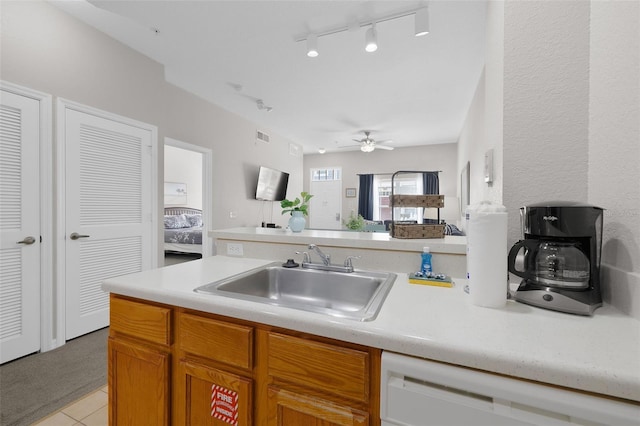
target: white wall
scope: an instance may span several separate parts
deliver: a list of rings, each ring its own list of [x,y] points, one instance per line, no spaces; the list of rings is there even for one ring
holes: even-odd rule
[[[468,113],[458,144],[457,173],[459,182],[461,169],[470,162],[470,205],[486,200],[499,204],[503,204],[503,183],[504,177],[503,162],[503,89],[504,27],[504,2],[488,2],[487,9],[486,63]],[[485,153],[493,149],[493,181],[489,183],[484,182],[484,173]]]
[[[397,148],[392,151],[376,150],[370,153],[364,153],[360,151],[351,151],[336,153],[314,154],[308,154],[304,156],[304,187],[309,189],[310,169],[330,167],[342,167],[342,218],[348,218],[352,211],[357,215],[358,207],[358,198],[345,198],[345,188],[359,188],[358,174],[377,173],[393,173],[400,170],[427,171],[441,170],[440,177],[440,193],[448,197],[456,197],[457,192],[456,167],[457,148],[456,144],[438,144],[417,147]]]
[[[521,235],[519,208],[532,203],[557,200],[587,202],[588,144],[589,41],[589,2],[581,1],[552,2],[540,1],[520,2],[506,1],[504,16],[504,67],[503,146],[504,164],[503,201],[509,212],[509,242],[513,244]]]
[[[640,58],[640,7],[638,2],[612,1],[568,1],[560,2],[538,1],[489,2],[486,66],[459,142],[458,173],[467,160],[471,161],[472,179],[480,178],[473,170],[482,168],[481,153],[495,144],[502,147],[503,158],[496,158],[496,179],[493,189],[476,182],[471,184],[473,202],[485,199],[501,201],[509,210],[509,244],[520,238],[519,207],[535,202],[559,200],[587,202],[605,208],[603,251],[603,293],[605,301],[640,319],[640,165]]]
[[[603,278],[608,284],[605,297],[627,312],[636,312],[636,317],[640,318],[640,245],[640,2],[608,2],[592,1],[591,5],[590,60],[588,202],[606,208],[604,215]]]
[[[185,203],[179,204],[168,204],[165,198],[165,205],[189,207],[198,209],[202,209],[202,171],[203,154],[201,153],[167,145],[164,145],[164,182],[182,183],[186,184],[187,192]]]
[[[290,172],[290,190],[299,193],[302,189],[302,156],[289,156],[289,144],[294,143],[262,127],[271,137],[270,144],[255,141],[256,125],[166,82],[162,65],[155,62],[45,2],[35,1],[2,1],[0,60],[0,77],[4,80],[158,126],[159,147],[166,136],[211,149],[213,153],[213,227],[254,226],[260,223],[262,204],[253,199],[259,164]],[[163,173],[164,154],[161,148],[158,154],[158,214],[162,215]],[[158,249],[158,260],[162,259],[162,251]]]

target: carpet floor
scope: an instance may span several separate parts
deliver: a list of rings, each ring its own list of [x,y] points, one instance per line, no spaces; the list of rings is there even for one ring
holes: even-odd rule
[[[65,346],[46,352],[32,355],[12,361],[0,366],[0,426],[26,426],[58,410],[89,393],[107,384],[107,347],[108,327],[66,342]]]

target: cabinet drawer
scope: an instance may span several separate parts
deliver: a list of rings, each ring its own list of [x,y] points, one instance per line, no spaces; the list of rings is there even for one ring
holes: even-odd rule
[[[251,369],[253,365],[253,328],[229,323],[189,314],[182,314],[179,316],[178,341],[180,349],[186,352],[245,369]]]
[[[296,384],[326,391],[333,394],[364,402],[369,402],[369,353],[275,333],[269,333],[268,338],[268,374]]]
[[[163,345],[170,345],[171,341],[170,332],[171,309],[132,301],[111,296],[110,303],[110,331],[121,333],[135,337],[139,339]]]

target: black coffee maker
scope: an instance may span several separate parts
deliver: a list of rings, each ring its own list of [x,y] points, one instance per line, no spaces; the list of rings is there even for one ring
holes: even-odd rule
[[[508,257],[508,271],[524,279],[515,294],[515,300],[531,305],[558,311],[582,315],[592,315],[595,309],[602,305],[600,286],[600,267],[603,221],[603,209],[590,205],[566,202],[549,202],[525,206],[520,209],[522,230],[524,239],[516,243],[510,250]]]

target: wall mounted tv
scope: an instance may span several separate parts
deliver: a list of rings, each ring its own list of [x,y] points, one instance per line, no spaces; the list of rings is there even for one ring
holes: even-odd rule
[[[271,201],[279,201],[284,200],[286,196],[289,174],[284,172],[273,169],[267,167],[261,166],[259,172],[255,198],[258,200]]]

